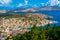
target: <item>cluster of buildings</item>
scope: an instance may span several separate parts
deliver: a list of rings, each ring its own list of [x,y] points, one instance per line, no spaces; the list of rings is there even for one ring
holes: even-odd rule
[[[48,20],[44,19],[49,17],[49,16],[41,14],[25,14],[25,16],[24,17],[16,18],[9,18],[7,19],[4,17],[0,19],[0,33],[1,31],[0,36],[1,37],[5,38],[8,37],[11,33],[13,36],[19,33],[20,34],[25,34],[23,33],[28,32],[27,28],[32,27],[35,25],[36,26],[41,26],[45,25],[49,23],[53,23],[53,21],[52,20]]]

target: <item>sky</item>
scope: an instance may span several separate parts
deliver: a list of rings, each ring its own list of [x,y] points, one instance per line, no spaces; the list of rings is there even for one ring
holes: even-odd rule
[[[11,9],[22,8],[32,7],[36,7],[39,8],[37,7],[48,6],[60,6],[60,0],[0,0],[0,10],[2,10],[7,9],[7,10]]]

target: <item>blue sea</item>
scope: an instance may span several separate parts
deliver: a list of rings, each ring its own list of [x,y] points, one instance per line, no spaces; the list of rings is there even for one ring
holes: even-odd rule
[[[40,14],[44,14],[54,17],[52,18],[47,19],[49,20],[53,20],[59,22],[55,24],[58,25],[56,26],[60,26],[60,10],[55,10],[57,11],[44,11],[34,12],[35,13]],[[26,14],[26,12],[17,12],[17,14]],[[55,25],[53,24],[51,24],[51,28],[52,27]],[[31,28],[27,28],[27,30],[31,30]],[[39,28],[41,27],[36,27]],[[33,13],[32,12],[32,14],[33,14]],[[44,26],[43,25],[43,27],[44,27]]]
[[[56,10],[54,11],[45,11],[33,12],[36,13],[40,14],[40,13],[48,15],[54,17],[47,20],[53,20],[59,22],[55,24],[58,26],[60,26],[60,10]],[[25,13],[17,12],[19,13],[17,14],[27,14]]]
[[[59,22],[55,24],[58,26],[60,26],[60,10],[55,10],[57,11],[41,11],[37,13],[40,13],[45,14],[53,17],[53,18],[49,20],[53,20]]]

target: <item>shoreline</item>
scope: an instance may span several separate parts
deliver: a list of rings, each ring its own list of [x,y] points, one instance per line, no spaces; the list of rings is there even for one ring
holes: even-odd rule
[[[7,36],[9,35],[12,34],[12,35],[15,35],[19,33],[19,34],[23,34],[28,31],[27,29],[22,29],[22,28],[28,28],[28,27],[31,27],[32,28],[35,24],[36,26],[43,26],[48,24],[57,23],[56,21],[53,21],[53,20],[48,20],[46,18],[51,18],[52,16],[44,15],[44,14],[30,14],[31,13],[23,15],[20,14],[19,16],[18,15],[15,15],[16,18],[13,17],[12,18],[11,17],[6,19],[6,17],[3,17],[0,19],[0,29],[3,32],[4,35],[6,33]],[[18,16],[17,18],[16,16]],[[4,32],[6,32],[4,33]]]
[[[18,27],[19,25],[20,24],[24,26],[25,24],[26,26],[29,25],[27,26],[31,25],[29,26],[33,25],[32,26],[36,24],[36,26],[41,26],[45,25],[49,23],[49,24],[54,23],[56,22],[52,20],[48,20],[45,18],[52,18],[54,17],[43,14],[34,14],[30,13],[25,15],[22,17],[18,18],[9,18],[7,19],[4,17],[0,20],[1,24],[0,22],[0,26],[4,26],[2,27],[6,26],[4,27],[11,25],[11,23],[14,27],[14,24],[15,26],[17,25]],[[27,17],[25,18],[24,16],[25,16]],[[15,25],[15,22],[17,24]],[[22,20],[23,20],[23,21],[22,22]],[[3,22],[3,23],[2,24],[2,22]],[[12,23],[12,22],[13,22],[14,23]],[[20,23],[19,23],[19,22],[20,22]]]

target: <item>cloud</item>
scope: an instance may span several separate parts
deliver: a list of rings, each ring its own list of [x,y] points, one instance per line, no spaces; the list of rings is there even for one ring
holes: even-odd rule
[[[60,4],[60,1],[58,0],[49,0],[47,3],[51,4],[49,5],[52,6]]]
[[[39,7],[35,4],[32,5],[34,6],[30,5],[30,6],[34,8]]]
[[[52,0],[54,1],[51,0],[49,1],[51,6],[57,5],[57,1],[59,0]]]
[[[19,7],[23,6],[22,2],[21,4],[20,2],[17,7]]]
[[[25,5],[28,5],[28,0],[23,0],[25,1]]]
[[[42,6],[45,6],[45,3],[41,3]]]
[[[13,0],[0,0],[0,5],[9,5],[12,1]]]
[[[0,4],[0,6],[4,6],[2,5]]]
[[[28,4],[28,0],[24,0],[25,4],[19,3],[17,7],[27,6]]]
[[[55,5],[60,6],[60,1],[58,0],[48,0],[48,1],[44,3],[45,2],[41,3],[41,6],[57,6]]]

